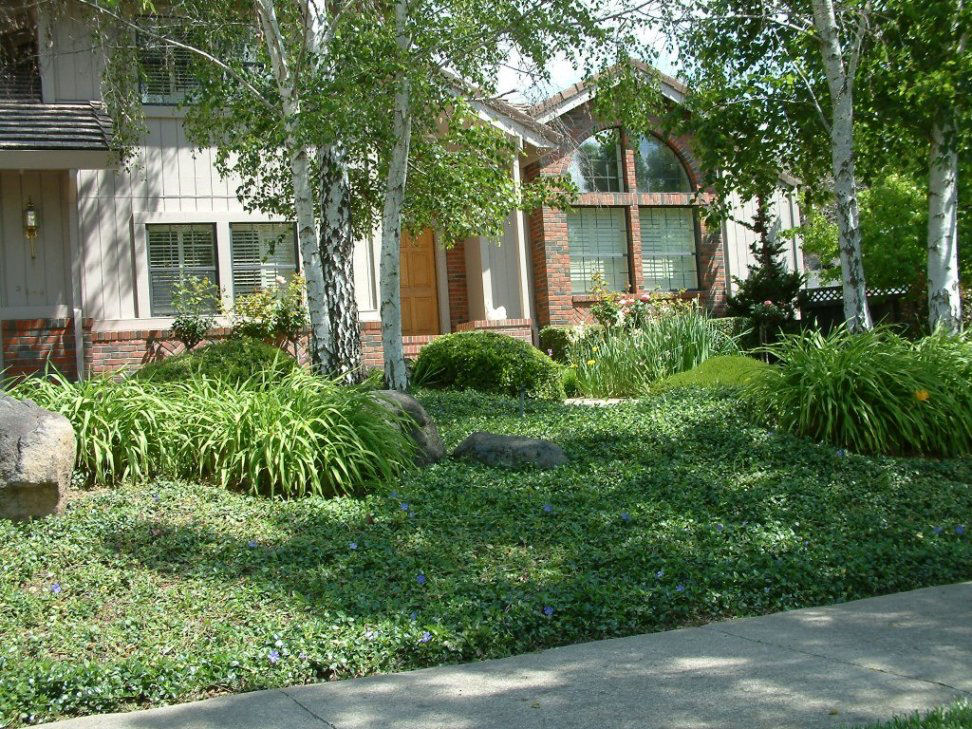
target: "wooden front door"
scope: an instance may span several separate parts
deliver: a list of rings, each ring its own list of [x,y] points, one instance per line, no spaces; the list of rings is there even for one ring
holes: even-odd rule
[[[414,237],[403,233],[401,243],[401,272],[402,327],[404,336],[435,334],[439,334],[439,324],[437,294],[435,240],[431,230],[427,230]]]

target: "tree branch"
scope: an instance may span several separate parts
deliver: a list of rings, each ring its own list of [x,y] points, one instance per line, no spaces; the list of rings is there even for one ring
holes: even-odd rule
[[[77,0],[82,4],[110,17],[126,26],[165,44],[188,51],[208,61],[227,73],[247,89],[264,106],[269,109],[274,109],[273,105],[263,97],[263,94],[244,77],[227,64],[206,51],[157,33],[129,20],[118,14],[109,10],[90,0]]]

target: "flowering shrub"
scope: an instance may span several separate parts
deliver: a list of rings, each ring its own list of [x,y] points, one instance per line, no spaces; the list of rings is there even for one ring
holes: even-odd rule
[[[765,416],[786,430],[860,453],[960,455],[972,454],[972,337],[968,334],[952,337],[939,332],[914,343],[887,328],[879,327],[867,333],[851,334],[843,327],[825,336],[816,330],[787,336],[768,350],[779,360],[779,366],[768,370],[768,376],[756,379],[750,389],[750,397]]]
[[[192,349],[203,339],[216,322],[215,316],[223,312],[219,288],[205,277],[183,276],[176,283],[173,288],[172,304],[176,314],[171,329],[174,337],[181,342],[187,351]]]
[[[234,323],[233,328],[235,334],[266,340],[280,338],[292,343],[296,355],[296,342],[307,327],[309,322],[304,300],[305,279],[298,273],[288,280],[281,276],[276,277],[276,287],[262,289],[252,294],[238,297],[233,310]]]

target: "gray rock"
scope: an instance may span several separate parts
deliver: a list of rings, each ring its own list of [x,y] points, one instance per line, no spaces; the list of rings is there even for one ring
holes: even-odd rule
[[[371,394],[375,400],[395,414],[402,413],[408,415],[412,422],[408,433],[416,445],[415,464],[421,466],[427,465],[440,461],[445,455],[445,447],[434,423],[429,417],[423,406],[413,397],[407,394],[392,390],[378,390]]]
[[[453,458],[468,460],[475,460],[490,466],[517,467],[531,465],[544,469],[554,468],[569,462],[565,452],[557,445],[549,441],[516,436],[501,435],[484,432],[474,432],[463,441],[453,452]]]
[[[28,400],[21,401],[0,393],[0,518],[22,520],[61,512],[75,462],[76,446],[73,428],[66,417],[42,408]]]

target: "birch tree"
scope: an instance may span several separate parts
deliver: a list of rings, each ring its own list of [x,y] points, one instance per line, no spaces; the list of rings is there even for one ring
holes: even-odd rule
[[[891,0],[882,11],[878,52],[866,68],[868,121],[865,149],[873,167],[901,171],[917,179],[923,175],[927,181],[927,297],[929,326],[955,332],[961,327],[961,312],[958,226],[960,153],[972,148],[972,105],[968,100],[972,90],[972,53],[968,46],[968,30],[972,22],[972,14],[964,0],[932,0],[920,3],[909,0]]]
[[[545,75],[550,60],[560,53],[584,60],[589,68],[602,67],[639,50],[647,55],[637,35],[636,5],[618,1],[599,14],[593,4],[578,0],[395,0],[390,18],[382,23],[388,34],[390,53],[385,62],[389,70],[387,87],[387,152],[383,155],[382,236],[380,296],[386,385],[402,391],[408,384],[402,346],[399,264],[402,228],[416,231],[413,221],[421,220],[429,205],[410,205],[408,179],[418,124],[426,141],[432,128],[441,128],[444,117],[449,119],[455,133],[471,123],[469,115],[453,114],[456,108],[486,100],[495,89],[497,69],[514,57]],[[468,190],[471,196],[494,195],[502,204],[484,206],[489,213],[482,222],[482,233],[502,227],[502,220],[515,208],[538,204],[542,197],[562,195],[564,188],[538,186],[526,199],[523,191],[511,188],[481,168],[483,176],[476,176],[475,165],[466,183],[483,183],[485,190]],[[449,195],[455,219],[469,216],[466,210],[458,209],[456,195]],[[508,177],[512,158],[505,159],[504,174]],[[450,211],[439,210],[439,216],[448,220]]]
[[[849,4],[837,11],[832,0],[813,0],[811,7],[795,2],[719,0],[692,5],[670,17],[690,78],[689,107],[699,119],[687,123],[717,132],[715,145],[704,135],[696,135],[705,161],[722,176],[711,183],[723,200],[740,181],[743,195],[765,195],[781,172],[791,172],[814,192],[821,192],[821,183],[829,178],[837,212],[845,321],[852,332],[872,327],[861,256],[854,149],[854,86],[870,22],[870,6]],[[830,157],[830,175],[820,168],[819,159]]]
[[[345,13],[354,6],[353,0],[334,6],[323,0],[180,0],[158,11],[147,1],[133,15],[120,0],[69,0],[87,9],[109,58],[103,85],[116,122],[125,128],[136,127],[142,113],[136,88],[141,72],[135,47],[145,40],[184,52],[197,83],[185,98],[187,134],[198,146],[215,146],[217,165],[221,172],[241,179],[237,194],[247,207],[294,219],[305,277],[313,362],[317,371],[351,380],[360,372],[360,333],[351,270],[354,244],[348,162],[339,132],[341,114],[321,115],[320,95],[327,93],[334,66],[334,44]],[[137,144],[138,134],[126,133],[129,144]]]

